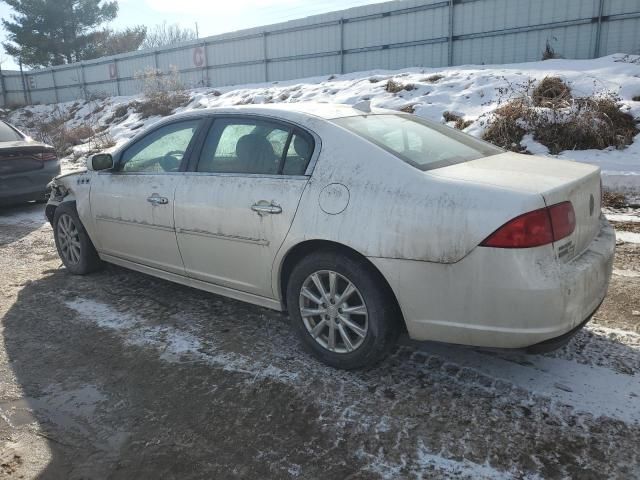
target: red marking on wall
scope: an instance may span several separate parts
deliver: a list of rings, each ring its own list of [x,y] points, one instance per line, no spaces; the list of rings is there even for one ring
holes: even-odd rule
[[[203,47],[196,47],[193,51],[193,62],[196,67],[201,67],[204,65],[205,59],[205,53]]]

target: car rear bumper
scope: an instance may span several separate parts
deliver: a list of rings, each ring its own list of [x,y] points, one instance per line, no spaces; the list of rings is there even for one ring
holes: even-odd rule
[[[603,217],[599,233],[583,253],[567,263],[557,262],[551,246],[521,250],[477,248],[456,264],[443,264],[392,259],[370,258],[389,282],[400,304],[410,338],[417,340],[428,340],[495,348],[545,348],[544,341],[551,350],[555,338],[558,347],[562,345],[566,335],[578,330],[595,312],[605,297],[612,271],[615,246],[615,232]]]
[[[60,163],[57,161],[53,162],[46,162],[44,167],[38,170],[2,176],[0,176],[0,204],[16,203],[26,201],[44,199],[48,183],[56,176],[60,174]]]

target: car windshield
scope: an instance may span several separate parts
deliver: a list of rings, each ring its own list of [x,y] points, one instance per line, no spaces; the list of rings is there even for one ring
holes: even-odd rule
[[[333,119],[333,122],[351,131],[388,151],[413,166],[421,170],[428,170],[497,154],[504,152],[499,148],[441,124],[425,120],[415,116],[396,114],[374,114]]]
[[[22,136],[8,125],[0,120],[0,142],[9,142],[22,140]]]

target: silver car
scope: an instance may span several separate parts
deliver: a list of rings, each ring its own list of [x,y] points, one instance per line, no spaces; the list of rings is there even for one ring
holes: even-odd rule
[[[322,361],[340,368],[363,367],[384,357],[402,329],[414,340],[431,340],[484,347],[549,349],[561,345],[591,317],[605,296],[612,269],[615,236],[600,211],[601,196],[599,168],[589,165],[507,152],[453,129],[407,114],[358,106],[299,103],[204,110],[173,116],[154,125],[111,154],[94,155],[88,163],[89,171],[56,178],[46,212],[53,226],[58,251],[69,272],[86,274],[106,261],[186,285],[271,308],[288,311],[300,340]]]
[[[55,177],[60,174],[60,163],[53,147],[33,140],[12,126],[0,120],[0,205],[32,201],[46,201],[47,184]]]

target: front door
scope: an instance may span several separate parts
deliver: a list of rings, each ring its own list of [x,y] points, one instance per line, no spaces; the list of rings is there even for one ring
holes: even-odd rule
[[[294,127],[260,119],[235,117],[215,120],[205,140],[195,171],[186,173],[185,180],[176,189],[175,208],[176,232],[187,275],[200,280],[270,298],[274,297],[271,281],[273,261],[289,230],[308,179],[305,173],[313,151],[313,136]]]
[[[184,267],[177,244],[174,221],[174,203],[176,187],[183,178],[182,170],[185,164],[197,130],[202,121],[198,119],[188,119],[165,125],[149,133],[127,148],[116,160],[117,164],[114,172],[100,172],[92,182],[90,197],[92,215],[96,226],[98,243],[97,247],[101,253],[179,274],[184,274]]]

